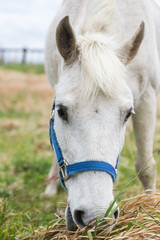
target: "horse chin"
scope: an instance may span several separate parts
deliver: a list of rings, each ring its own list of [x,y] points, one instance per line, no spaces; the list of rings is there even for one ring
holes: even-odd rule
[[[72,216],[70,209],[70,208],[68,205],[65,212],[66,224],[68,232],[69,231],[76,231],[78,227],[77,226],[74,222]]]

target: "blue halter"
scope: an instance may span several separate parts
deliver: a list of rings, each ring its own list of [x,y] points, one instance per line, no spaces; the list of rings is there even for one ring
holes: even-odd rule
[[[52,108],[52,113],[50,118],[49,127],[49,135],[51,147],[55,150],[56,155],[59,167],[59,174],[61,182],[62,187],[66,190],[65,183],[66,180],[71,176],[77,173],[87,171],[102,171],[107,173],[111,175],[114,183],[115,181],[116,183],[117,171],[119,161],[120,155],[118,156],[115,168],[110,164],[103,161],[97,161],[93,160],[75,163],[73,164],[68,164],[68,162],[64,159],[58,142],[54,128],[54,117],[55,103],[55,99]]]

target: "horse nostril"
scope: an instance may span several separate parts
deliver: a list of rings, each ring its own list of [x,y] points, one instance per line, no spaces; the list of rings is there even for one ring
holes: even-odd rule
[[[84,211],[76,210],[74,212],[74,219],[77,225],[78,225],[83,228],[84,226],[85,228],[85,225],[83,221],[83,215],[85,214]]]
[[[114,213],[114,217],[116,220],[119,216],[119,210],[117,209]]]

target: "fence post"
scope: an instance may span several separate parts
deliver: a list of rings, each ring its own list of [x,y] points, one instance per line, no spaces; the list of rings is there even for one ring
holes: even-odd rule
[[[40,56],[39,53],[42,57],[43,52],[43,49],[30,49],[23,47],[25,48],[1,48],[0,46],[0,64],[1,62],[6,63],[12,63],[10,62],[19,63],[23,63],[25,64],[29,62],[32,63],[43,63],[43,62],[42,58],[39,57]],[[34,60],[36,55],[38,55],[38,60],[39,61],[32,61]]]
[[[4,61],[4,54],[5,50],[4,49],[0,49],[0,63],[3,63]]]
[[[22,50],[23,55],[22,58],[22,63],[26,63],[27,50],[28,49],[24,48]]]

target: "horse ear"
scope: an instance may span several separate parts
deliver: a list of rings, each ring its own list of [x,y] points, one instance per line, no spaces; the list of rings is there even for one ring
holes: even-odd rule
[[[132,38],[124,44],[123,45],[120,50],[120,53],[122,61],[125,65],[129,64],[136,55],[141,44],[144,37],[145,28],[145,24],[142,20],[142,24],[141,22],[140,26]]]
[[[72,62],[76,59],[78,51],[75,34],[71,26],[69,21],[69,17],[67,16],[63,18],[59,23],[56,30],[56,41],[59,52],[66,62]]]

